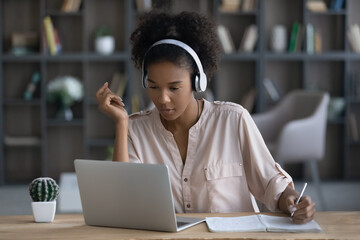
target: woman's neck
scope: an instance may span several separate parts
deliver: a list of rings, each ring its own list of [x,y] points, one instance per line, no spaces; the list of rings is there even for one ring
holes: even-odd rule
[[[194,98],[194,101],[189,105],[189,109],[188,113],[184,112],[180,117],[174,120],[170,121],[167,120],[161,117],[161,120],[165,128],[169,131],[173,133],[181,131],[188,131],[192,126],[196,124],[196,123],[199,119],[201,114],[201,101]]]

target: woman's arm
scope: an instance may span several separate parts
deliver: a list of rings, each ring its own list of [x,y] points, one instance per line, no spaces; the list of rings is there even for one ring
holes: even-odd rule
[[[305,223],[310,221],[314,218],[315,212],[315,204],[309,196],[303,196],[300,200],[299,204],[295,205],[296,200],[299,195],[299,193],[295,191],[295,190],[288,186],[287,186],[283,193],[281,195],[278,202],[279,208],[283,212],[291,214],[292,210],[294,213],[292,217],[294,222],[300,224]]]
[[[128,115],[123,103],[120,97],[111,92],[111,91],[108,87],[108,83],[106,83],[97,91],[96,96],[100,110],[108,116],[115,122],[116,134],[114,146],[113,161],[129,162],[128,149],[127,137],[128,131]]]
[[[117,124],[116,125],[116,135],[115,139],[113,157],[113,161],[128,162],[129,162],[128,147],[128,141],[127,137],[128,129],[128,122],[122,122]]]

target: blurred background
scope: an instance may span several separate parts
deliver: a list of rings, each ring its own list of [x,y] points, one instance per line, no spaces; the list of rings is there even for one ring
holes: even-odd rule
[[[106,81],[110,83],[110,88],[123,98],[129,114],[151,107],[150,101],[141,85],[141,72],[135,69],[131,60],[129,37],[143,13],[155,9],[171,12],[196,11],[213,19],[217,25],[217,32],[223,52],[217,73],[211,80],[207,92],[196,96],[210,100],[231,101],[242,105],[251,113],[276,161],[294,178],[296,188],[300,189],[305,181],[310,182],[306,191],[316,202],[319,210],[360,210],[360,142],[359,138],[360,110],[360,83],[359,76],[360,58],[359,1],[353,0],[120,0],[1,0],[0,8],[0,215],[31,214],[28,184],[35,178],[43,176],[54,178],[60,185],[61,190],[58,205],[58,212],[80,212],[81,208],[74,171],[73,160],[79,158],[105,160],[111,160],[115,129],[111,120],[97,110],[95,91]],[[296,91],[311,93],[311,97],[300,101],[290,95]],[[299,134],[286,134],[285,126],[294,125],[301,127]],[[283,147],[291,154],[284,154]],[[271,122],[269,116],[276,116]],[[274,129],[270,135],[268,129]]]

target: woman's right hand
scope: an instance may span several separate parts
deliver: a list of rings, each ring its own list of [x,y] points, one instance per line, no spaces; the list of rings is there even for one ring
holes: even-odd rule
[[[123,123],[128,122],[128,114],[125,108],[123,107],[125,106],[121,98],[112,92],[111,91],[108,87],[108,83],[107,82],[101,87],[100,87],[96,94],[99,110],[101,111],[111,118],[116,124],[119,123]]]

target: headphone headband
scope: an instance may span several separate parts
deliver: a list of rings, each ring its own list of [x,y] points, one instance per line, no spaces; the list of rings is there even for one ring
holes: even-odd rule
[[[142,64],[142,77],[143,87],[147,89],[147,83],[146,79],[147,77],[145,73],[145,67],[144,65],[147,53],[155,46],[163,44],[167,44],[174,45],[180,47],[190,54],[193,59],[195,62],[198,69],[198,73],[194,79],[195,83],[195,90],[198,92],[202,92],[206,90],[207,84],[207,78],[205,73],[204,73],[202,65],[200,60],[198,56],[194,50],[188,45],[185,43],[178,40],[172,39],[164,39],[158,41],[151,45],[149,49],[147,51],[144,56]]]

